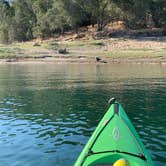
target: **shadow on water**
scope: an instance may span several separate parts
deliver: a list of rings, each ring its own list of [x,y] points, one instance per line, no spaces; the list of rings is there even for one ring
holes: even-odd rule
[[[18,66],[12,65],[10,66],[0,66],[1,71],[0,76],[0,121],[1,125],[0,144],[1,154],[0,159],[3,165],[9,165],[13,162],[13,166],[25,165],[47,165],[51,166],[56,165],[73,165],[79,154],[98,123],[106,111],[108,99],[113,96],[117,98],[123,105],[145,144],[157,166],[164,166],[165,162],[166,135],[164,123],[166,118],[165,108],[166,88],[166,79],[165,66],[152,65],[148,66],[116,65],[111,66],[65,65],[22,65]]]

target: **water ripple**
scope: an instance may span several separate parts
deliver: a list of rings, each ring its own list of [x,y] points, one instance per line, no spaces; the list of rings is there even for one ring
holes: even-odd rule
[[[0,66],[0,148],[0,160],[2,165],[22,166],[33,166],[37,165],[44,166],[46,165],[51,166],[55,165],[62,166],[72,166],[84,146],[98,123],[105,112],[107,101],[112,96],[116,97],[119,101],[123,103],[124,107],[137,130],[143,142],[150,153],[154,161],[156,166],[165,166],[166,135],[165,124],[166,114],[164,110],[165,106],[166,90],[165,66],[123,65],[107,65],[103,66],[79,65],[36,65],[18,65]]]

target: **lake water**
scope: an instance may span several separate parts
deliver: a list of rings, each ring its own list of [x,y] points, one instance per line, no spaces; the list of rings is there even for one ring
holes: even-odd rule
[[[143,142],[150,153],[154,161],[156,166],[165,166],[166,160],[166,81],[166,66],[162,65],[135,65],[128,64],[120,65],[121,64],[110,65],[58,64],[1,64],[0,67],[0,165],[13,166],[72,166],[80,153],[82,149],[98,123],[106,111],[107,106],[107,102],[110,97],[115,97],[121,102],[141,137]]]

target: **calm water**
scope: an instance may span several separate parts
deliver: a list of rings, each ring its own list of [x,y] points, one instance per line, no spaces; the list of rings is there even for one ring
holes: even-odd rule
[[[17,65],[12,64],[8,65],[0,65],[0,165],[13,166],[73,166],[74,163],[89,137],[104,114],[106,110],[107,100],[111,97],[116,97],[123,105],[141,137],[146,147],[150,153],[154,161],[156,166],[165,166],[166,160],[166,97],[166,66],[158,65],[103,65],[99,66],[93,65],[74,65],[36,64],[27,64]]]

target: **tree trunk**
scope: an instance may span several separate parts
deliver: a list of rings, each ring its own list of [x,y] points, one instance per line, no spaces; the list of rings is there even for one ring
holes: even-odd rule
[[[103,29],[103,19],[101,15],[98,17],[98,31],[102,31]]]
[[[75,33],[78,34],[78,26],[77,25],[73,28],[75,29]]]
[[[64,29],[65,28],[61,27],[61,35],[65,34],[64,33]]]

